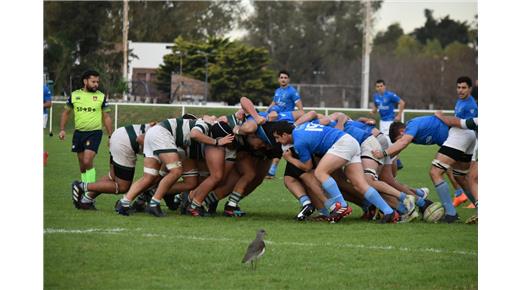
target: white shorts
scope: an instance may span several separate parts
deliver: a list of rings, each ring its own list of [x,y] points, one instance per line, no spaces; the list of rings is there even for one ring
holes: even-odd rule
[[[332,154],[337,156],[348,161],[348,163],[361,163],[360,155],[361,151],[359,144],[351,135],[346,134],[335,142],[332,146],[327,152],[326,154]]]
[[[472,158],[472,161],[474,161],[478,162],[478,139],[475,145],[475,147]]]
[[[47,125],[48,119],[48,114],[44,114],[43,117],[43,128],[45,129]]]
[[[380,120],[380,125],[379,130],[387,136],[389,135],[389,131],[390,125],[394,122],[392,121],[386,121]]]
[[[114,162],[120,165],[127,167],[135,168],[137,156],[131,145],[129,137],[127,132],[125,128],[122,127],[115,130],[111,136],[110,141],[110,153],[112,157]]]
[[[170,132],[170,131],[160,125],[157,125],[150,128],[145,135],[143,151],[144,155],[149,158],[153,158],[161,162],[158,157],[160,153],[177,153],[178,151],[177,147],[175,143],[175,138]]]
[[[467,154],[473,154],[475,149],[476,141],[476,133],[472,130],[453,127],[449,129],[449,134],[447,140],[443,143],[443,147],[444,146],[456,149],[461,151]]]
[[[385,150],[389,148],[391,143],[389,137],[381,133],[376,138],[379,143],[381,146],[382,150]],[[383,158],[383,164],[386,165],[391,165],[393,162],[394,158],[398,157],[397,156],[393,158],[389,157],[391,156],[387,156]]]
[[[369,158],[374,160],[380,164],[383,164],[384,159],[379,159],[375,157],[372,153],[372,150],[377,150],[382,151],[383,149],[381,145],[377,139],[373,136],[369,136],[361,145],[360,147],[361,151],[361,157],[369,157]]]
[[[225,148],[225,161],[236,161],[237,155],[237,150],[235,149],[228,149],[226,146]]]

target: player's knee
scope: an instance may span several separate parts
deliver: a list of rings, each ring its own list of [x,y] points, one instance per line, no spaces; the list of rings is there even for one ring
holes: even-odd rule
[[[478,173],[475,171],[470,171],[466,177],[469,182],[472,183],[478,183]]]
[[[118,190],[117,194],[122,194],[127,192],[129,190],[131,183],[127,182],[117,182]]]

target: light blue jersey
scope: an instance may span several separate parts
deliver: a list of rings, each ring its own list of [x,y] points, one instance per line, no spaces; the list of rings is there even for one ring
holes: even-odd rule
[[[374,103],[380,113],[380,117],[382,121],[393,121],[395,117],[394,111],[397,105],[401,100],[399,96],[393,92],[389,91],[384,91],[383,95],[376,93],[373,95],[374,99]]]
[[[478,117],[478,108],[477,104],[475,100],[472,96],[467,97],[469,98],[461,99],[459,98],[455,106],[455,116],[461,119],[466,119]]]
[[[52,99],[51,92],[48,86],[46,85],[44,85],[43,91],[43,102],[51,101]],[[48,108],[43,108],[43,114],[48,114]]]
[[[413,136],[414,138],[412,142],[415,144],[426,145],[436,144],[441,146],[448,137],[449,127],[441,121],[441,120],[434,116],[424,116],[418,117],[412,119],[407,122],[406,127],[404,134]]]
[[[276,120],[272,120],[275,121],[286,121],[290,123],[294,123],[294,118],[292,114],[292,112],[278,112],[278,116]],[[258,114],[263,117],[267,120],[268,118],[268,112],[259,112]],[[249,114],[246,118],[246,120],[250,121],[248,120],[254,121],[254,118],[250,115]]]
[[[348,122],[346,122],[344,126],[344,130],[343,131],[347,133],[353,137],[360,144],[362,144],[368,137],[372,136],[372,135],[371,131],[368,131],[368,132],[364,130],[354,126]]]
[[[299,156],[301,161],[305,163],[312,158],[312,154],[323,156],[332,146],[332,145],[346,133],[338,129],[309,122],[301,125],[294,129],[292,134],[293,138],[294,147]]]
[[[275,111],[279,113],[282,112],[287,112],[294,111],[295,105],[296,102],[301,99],[297,90],[289,84],[286,88],[282,87],[276,89],[273,99],[275,105],[268,110],[268,112]]]
[[[345,126],[352,126],[363,130],[367,132],[372,133],[372,129],[376,126],[375,125],[371,125],[364,123],[360,121],[350,120],[348,120],[345,124]]]

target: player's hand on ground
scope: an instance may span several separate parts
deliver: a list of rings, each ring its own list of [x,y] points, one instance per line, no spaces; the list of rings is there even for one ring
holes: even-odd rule
[[[60,140],[64,140],[66,134],[64,130],[61,130],[59,133],[59,138]]]
[[[379,159],[383,158],[384,156],[382,152],[383,151],[377,150],[372,150],[372,154],[375,155],[373,156]]]
[[[232,142],[234,138],[234,135],[232,134],[230,134],[217,140],[217,144],[218,146],[222,146],[228,144]]]

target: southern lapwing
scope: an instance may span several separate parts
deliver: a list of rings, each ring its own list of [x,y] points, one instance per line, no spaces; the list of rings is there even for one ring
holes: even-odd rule
[[[256,238],[252,241],[248,247],[246,252],[243,258],[242,263],[251,263],[251,267],[253,270],[256,269],[256,260],[260,258],[265,252],[265,244],[263,240],[264,236],[266,235],[266,231],[264,229],[260,229],[257,233]]]

